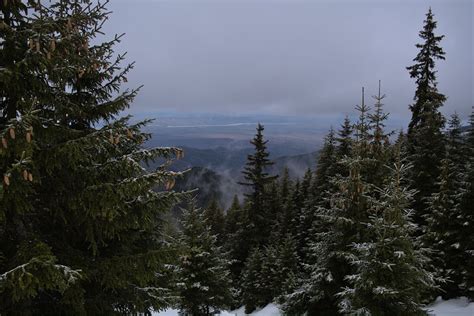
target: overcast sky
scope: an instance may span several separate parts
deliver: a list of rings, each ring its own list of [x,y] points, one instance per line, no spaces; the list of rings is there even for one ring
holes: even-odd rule
[[[449,96],[442,112],[449,113],[456,111],[466,118],[473,104],[473,0],[422,1],[418,0],[383,1],[341,0],[322,1],[268,0],[253,1],[235,0],[195,1],[173,0],[112,0],[108,7],[114,12],[105,28],[107,34],[125,32],[126,36],[117,50],[128,51],[128,59],[137,63],[129,78],[129,86],[145,85],[132,107],[132,112],[161,112],[166,111],[220,113],[259,113],[283,115],[313,115],[350,113],[360,99],[360,87],[365,86],[369,96],[376,92],[378,79],[382,80],[382,89],[387,95],[386,110],[402,118],[409,117],[408,105],[412,100],[415,87],[405,68],[410,65],[417,52],[414,45],[420,41],[418,34],[429,6],[433,9],[438,25],[437,33],[446,35],[442,43],[447,59],[438,63],[439,90]]]

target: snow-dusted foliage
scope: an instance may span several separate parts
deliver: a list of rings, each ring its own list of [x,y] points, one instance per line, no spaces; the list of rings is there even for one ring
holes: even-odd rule
[[[418,247],[413,237],[417,227],[412,222],[410,205],[413,199],[414,191],[407,188],[405,182],[405,176],[409,167],[399,161],[390,169],[391,179],[384,187],[378,190],[380,196],[372,201],[369,211],[370,215],[366,225],[367,239],[362,243],[353,243],[350,262],[355,269],[354,273],[345,277],[349,284],[338,295],[342,299],[339,304],[340,310],[343,314],[360,315],[425,315],[421,305],[423,294],[434,287],[435,283],[434,276],[426,270],[428,260],[427,253]]]
[[[105,42],[101,37],[104,24],[111,15],[105,1],[81,0],[58,1],[1,1],[0,6],[0,173],[3,178],[0,187],[0,308],[2,314],[85,314],[136,313],[162,307],[163,301],[150,289],[166,287],[166,282],[157,281],[156,275],[168,259],[164,250],[162,216],[179,198],[171,189],[176,174],[161,166],[155,170],[146,170],[143,165],[153,159],[169,160],[181,157],[182,151],[177,148],[143,148],[143,143],[151,137],[141,129],[149,122],[130,123],[129,117],[120,117],[122,111],[128,108],[139,91],[120,88],[134,64],[124,64],[125,56],[114,51],[122,36],[107,36]]]
[[[191,315],[209,315],[214,312],[229,307],[232,303],[230,274],[229,270],[230,262],[226,257],[226,255],[217,244],[217,237],[211,233],[211,227],[208,223],[202,211],[195,206],[194,201],[190,201],[188,209],[183,210],[183,218],[182,222],[183,230],[179,239],[180,251],[180,255],[176,269],[176,283],[178,295],[178,306],[185,313]]]

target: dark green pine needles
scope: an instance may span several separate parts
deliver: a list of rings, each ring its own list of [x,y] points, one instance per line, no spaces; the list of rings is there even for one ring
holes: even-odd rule
[[[147,312],[151,307],[159,308],[167,305],[166,281],[156,277],[170,256],[161,233],[162,216],[178,198],[172,191],[154,190],[158,186],[171,188],[175,174],[162,168],[149,172],[144,169],[143,163],[159,157],[169,159],[182,156],[178,148],[142,149],[142,144],[151,136],[140,131],[146,122],[130,124],[128,118],[119,118],[119,113],[130,105],[138,90],[119,89],[134,64],[122,66],[124,55],[114,53],[113,47],[122,39],[119,35],[100,43],[101,28],[110,14],[105,5],[89,0],[63,0],[42,5],[39,1],[0,1],[1,18],[0,27],[0,134],[2,141],[0,155],[0,171],[3,179],[0,190],[0,310],[6,314],[98,314]]]

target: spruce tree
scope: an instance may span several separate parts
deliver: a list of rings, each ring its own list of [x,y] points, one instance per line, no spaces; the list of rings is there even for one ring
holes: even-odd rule
[[[264,283],[265,275],[263,275],[262,271],[264,260],[263,252],[258,248],[254,248],[250,253],[246,262],[242,275],[242,283],[241,287],[242,291],[242,302],[245,307],[245,312],[250,313],[259,307],[266,305],[268,300],[267,288]]]
[[[340,157],[348,156],[351,154],[352,142],[352,138],[351,138],[353,131],[353,127],[349,117],[346,116],[342,125],[337,134],[339,135],[336,138],[337,143],[337,147],[336,151],[339,158]]]
[[[282,295],[286,295],[294,289],[298,275],[298,256],[296,250],[296,244],[294,239],[289,233],[280,239],[278,243],[267,245],[260,250],[254,249],[249,257],[244,270],[243,275],[242,297],[246,312],[249,313],[259,307],[263,307],[270,303],[277,301]]]
[[[183,217],[182,224],[183,228],[182,235],[179,241],[181,248],[181,255],[178,263],[176,280],[179,297],[178,307],[188,315],[214,315],[214,312],[228,307],[231,303],[231,285],[229,271],[230,262],[217,244],[217,236],[212,234],[212,229],[208,222],[206,217],[201,210],[196,208],[192,200],[187,210],[183,210]]]
[[[226,213],[225,218],[225,233],[223,233],[227,236],[232,233],[233,233],[237,230],[237,226],[240,221],[240,217],[242,212],[242,210],[239,199],[237,195],[234,195],[231,206],[229,208]],[[226,238],[227,241],[231,238]]]
[[[312,227],[314,219],[314,203],[315,198],[313,194],[316,190],[314,190],[314,180],[313,171],[309,169],[306,172],[301,185],[301,194],[300,192],[301,200],[301,206],[296,215],[295,221],[296,233],[294,237],[295,239],[297,252],[301,262],[302,263],[306,261],[306,256],[308,244],[310,237],[310,228]]]
[[[339,302],[340,313],[354,315],[426,315],[426,311],[422,307],[422,294],[433,288],[434,284],[433,276],[425,270],[428,259],[426,253],[418,248],[415,241],[414,234],[416,227],[411,221],[412,210],[409,208],[414,194],[414,190],[407,189],[404,178],[408,167],[399,161],[391,169],[391,181],[379,190],[380,197],[371,201],[370,212],[370,217],[366,227],[369,232],[369,238],[361,242],[356,242],[352,244],[351,264],[355,267],[354,273],[346,276],[350,284],[337,294],[343,299]]]
[[[312,193],[311,188],[313,181],[313,172],[309,167],[305,172],[305,173],[301,182],[301,189],[300,187],[301,192],[300,193],[302,201],[306,201],[307,200],[311,197]]]
[[[435,272],[438,278],[442,281],[442,294],[444,298],[451,298],[461,296],[464,270],[461,268],[466,260],[466,254],[461,244],[465,236],[458,234],[463,228],[466,220],[462,213],[460,206],[461,193],[459,191],[462,176],[465,173],[462,158],[462,144],[461,127],[459,117],[454,113],[449,123],[450,127],[447,134],[447,150],[445,158],[441,162],[440,173],[437,184],[439,191],[434,193],[427,199],[429,213],[427,213],[425,218],[427,225],[425,230],[424,241],[425,245],[434,249],[433,259]]]
[[[335,169],[334,174],[338,174],[346,176],[348,174],[348,170],[344,164],[340,163],[345,157],[349,157],[352,152],[353,138],[352,140],[353,132],[353,125],[348,117],[346,116],[343,123],[340,128],[337,134],[336,141],[336,157],[334,169]]]
[[[333,176],[335,175],[336,169],[336,159],[337,155],[343,155],[341,157],[349,154],[346,150],[349,142],[345,137],[350,135],[348,122],[346,117],[344,128],[339,132],[340,138],[339,137],[341,147],[337,148],[336,147],[335,131],[331,128],[325,138],[323,147],[321,150],[318,158],[314,181],[312,189],[313,193],[313,205],[320,205],[323,201],[327,201],[327,196],[333,189],[329,180]]]
[[[435,60],[444,60],[445,51],[440,47],[440,43],[444,36],[434,35],[437,24],[430,8],[426,16],[423,28],[419,35],[424,42],[415,46],[421,50],[414,59],[415,64],[407,68],[411,77],[415,78],[417,87],[414,98],[414,102],[410,107],[412,117],[408,127],[407,142],[408,154],[413,165],[411,178],[415,189],[418,191],[415,197],[414,205],[415,213],[414,219],[419,224],[424,224],[424,218],[427,211],[426,199],[438,190],[436,182],[440,172],[439,168],[444,155],[444,139],[442,131],[444,127],[445,120],[439,110],[446,98],[437,88],[435,65]]]
[[[250,143],[254,146],[255,153],[248,155],[246,165],[243,173],[245,181],[239,183],[250,188],[250,192],[246,194],[247,200],[247,205],[245,209],[247,214],[248,224],[246,228],[250,243],[249,247],[265,244],[270,228],[266,221],[268,214],[265,205],[265,193],[268,185],[278,177],[267,174],[267,168],[274,164],[269,159],[269,154],[266,145],[268,141],[264,140],[263,133],[264,129],[263,125],[258,124],[257,129],[257,133]]]
[[[371,156],[373,160],[371,176],[370,182],[374,185],[380,187],[383,183],[384,179],[386,178],[385,173],[386,172],[385,167],[389,162],[390,156],[390,141],[389,139],[393,132],[385,132],[385,122],[390,114],[384,112],[382,102],[386,96],[381,94],[381,83],[379,80],[378,94],[372,97],[375,99],[374,112],[368,115],[371,132],[369,136],[371,151]]]
[[[283,215],[283,206],[282,197],[280,193],[281,189],[280,183],[277,181],[273,181],[269,186],[265,195],[265,207],[268,212],[267,220],[268,224],[272,226],[277,227],[279,221]]]
[[[460,283],[460,288],[463,294],[474,300],[474,213],[474,131],[474,107],[470,119],[467,134],[465,138],[462,154],[464,164],[463,173],[461,176],[458,191],[460,203],[459,208],[461,219],[463,224],[461,229],[458,232],[458,236],[462,237],[460,241],[460,248],[465,252],[465,259],[462,265],[463,271],[461,271],[464,280]]]
[[[170,192],[175,174],[162,168],[148,172],[143,167],[144,162],[160,157],[170,159],[183,153],[178,148],[160,148],[145,150],[141,145],[151,136],[140,131],[146,122],[131,125],[126,118],[119,118],[120,111],[127,109],[138,91],[119,89],[134,64],[121,66],[125,55],[115,55],[113,48],[122,38],[118,36],[100,44],[102,25],[110,16],[105,4],[86,0],[64,0],[43,5],[38,1],[1,1],[0,8],[2,18],[0,25],[0,131],[2,139],[0,166],[3,182],[0,187],[0,310],[7,314],[98,314],[148,312],[152,308],[166,307],[166,284],[156,276],[170,258],[166,254],[162,232],[162,215],[177,200],[177,194]]]
[[[217,237],[217,241],[219,245],[223,245],[222,244],[224,238],[225,226],[225,218],[224,213],[217,200],[213,198],[205,210],[204,215],[207,221],[211,228],[211,233]]]
[[[291,191],[293,183],[292,182],[289,175],[289,169],[285,166],[282,176],[280,177],[279,186],[279,192],[278,192],[281,203],[283,205],[287,204],[289,199],[290,199]]]
[[[274,275],[275,284],[273,288],[273,300],[283,300],[284,296],[290,294],[296,287],[299,274],[299,263],[300,259],[297,250],[297,245],[294,237],[288,234],[282,239],[280,244],[277,249],[276,267]]]
[[[309,315],[334,315],[338,313],[338,297],[336,296],[347,284],[346,276],[353,274],[353,268],[349,262],[352,255],[351,244],[367,240],[368,236],[364,225],[368,220],[369,215],[368,211],[371,202],[370,185],[367,181],[367,173],[371,161],[369,157],[370,149],[369,135],[370,127],[368,120],[368,109],[362,97],[362,105],[355,107],[359,112],[359,120],[354,126],[354,134],[356,138],[351,143],[351,152],[343,157],[339,164],[340,168],[348,171],[344,174],[336,173],[330,180],[336,189],[327,199],[325,203],[328,207],[319,206],[316,211],[317,217],[314,223],[312,234],[314,239],[310,244],[309,255],[311,262],[306,266],[305,277],[294,292],[286,296],[284,307],[285,312],[291,315],[299,315],[307,313]]]

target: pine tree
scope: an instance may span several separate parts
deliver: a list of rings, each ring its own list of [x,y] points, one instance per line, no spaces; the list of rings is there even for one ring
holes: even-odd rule
[[[460,288],[464,295],[474,299],[474,212],[473,207],[474,203],[474,110],[470,117],[469,125],[462,152],[462,160],[464,163],[463,174],[461,174],[458,190],[459,198],[460,202],[459,207],[462,223],[462,227],[457,235],[462,237],[460,241],[460,248],[465,252],[465,259],[462,263],[463,267],[462,275],[464,280],[460,284]]]
[[[282,215],[278,223],[278,227],[279,239],[289,234],[293,236],[296,234],[297,224],[297,218],[301,207],[299,204],[301,203],[300,196],[300,185],[299,180],[296,180],[294,184],[289,189],[288,199],[286,199],[286,203],[282,204]]]
[[[280,193],[281,191],[281,184],[277,181],[273,181],[269,186],[265,195],[265,208],[268,210],[267,223],[273,227],[278,227],[278,222],[281,218],[283,213],[283,199]],[[276,230],[272,228],[272,232]]]
[[[227,211],[225,217],[225,235],[227,236],[233,233],[237,230],[238,223],[240,222],[240,218],[242,211],[242,210],[239,199],[237,195],[234,195],[231,206],[230,207]]]
[[[2,17],[0,28],[0,131],[2,139],[0,166],[3,182],[0,188],[0,310],[7,314],[94,314],[147,312],[151,307],[161,308],[167,304],[164,289],[167,285],[156,277],[168,259],[164,248],[161,217],[177,199],[177,194],[170,192],[175,174],[162,168],[147,173],[142,163],[160,157],[167,159],[181,156],[181,150],[174,148],[141,149],[141,144],[151,136],[140,131],[146,122],[130,125],[127,118],[119,118],[119,113],[130,105],[138,90],[121,91],[120,86],[134,65],[121,66],[125,55],[116,55],[112,49],[122,39],[118,35],[110,41],[99,44],[102,26],[110,14],[105,5],[86,0],[76,1],[66,0],[43,5],[38,1],[1,1],[0,8]],[[152,190],[158,186],[168,190]]]
[[[368,109],[362,97],[362,105],[355,107],[359,112],[359,119],[354,128],[355,139],[351,143],[351,152],[343,157],[338,163],[342,169],[348,170],[345,175],[337,173],[330,179],[336,189],[325,203],[329,207],[320,207],[316,210],[317,218],[314,223],[312,234],[315,239],[310,243],[309,256],[312,262],[306,266],[306,276],[293,293],[287,295],[283,307],[286,313],[293,315],[307,314],[312,315],[333,315],[338,314],[338,299],[336,294],[347,285],[346,276],[352,274],[353,268],[350,263],[351,253],[349,245],[367,240],[367,233],[364,225],[368,220],[368,214],[371,198],[367,181],[367,171],[371,161],[369,157],[370,149],[369,137],[370,127],[367,117]]]
[[[301,200],[301,206],[296,215],[295,221],[296,233],[293,237],[295,238],[297,254],[300,259],[301,263],[306,261],[307,248],[310,237],[310,228],[312,227],[314,219],[314,203],[315,197],[312,193],[317,191],[314,188],[314,178],[313,173],[309,168],[306,172],[301,185],[301,194],[300,192]]]
[[[216,199],[212,199],[210,203],[205,210],[204,215],[207,221],[211,228],[211,233],[217,237],[218,246],[222,244],[224,238],[225,226],[225,219],[223,210],[220,207]]]
[[[422,309],[422,294],[433,288],[434,284],[433,276],[425,270],[428,259],[425,252],[417,248],[413,235],[416,228],[410,218],[412,211],[409,207],[414,194],[413,190],[408,189],[404,183],[404,179],[408,166],[398,161],[391,171],[391,181],[380,190],[380,198],[372,200],[370,210],[370,219],[366,227],[370,234],[369,238],[363,242],[354,243],[351,263],[356,268],[356,272],[345,277],[350,283],[338,294],[342,299],[339,305],[341,313],[353,315],[426,315],[426,311]]]
[[[246,262],[242,277],[242,303],[244,304],[246,313],[250,313],[259,307],[266,305],[268,299],[267,288],[264,283],[265,276],[263,275],[262,270],[264,259],[262,252],[259,248],[254,248],[250,253]]]
[[[311,197],[312,193],[311,188],[313,181],[313,172],[309,167],[305,172],[305,173],[301,182],[301,191],[300,193],[302,201],[306,201],[307,200]]]
[[[353,131],[353,127],[351,122],[349,118],[346,116],[342,125],[341,126],[340,130],[338,132],[338,137],[336,138],[337,144],[337,148],[336,152],[339,157],[349,156],[351,154],[352,144],[352,138],[351,138]]]
[[[382,185],[385,178],[385,170],[384,166],[388,164],[390,157],[390,141],[389,139],[393,132],[385,132],[385,122],[387,119],[389,114],[383,111],[383,105],[382,101],[386,96],[381,94],[381,83],[379,80],[378,95],[372,97],[375,99],[374,112],[368,115],[371,132],[369,136],[370,141],[371,155],[373,162],[370,182],[376,186],[380,187]]]
[[[286,235],[282,240],[277,250],[276,267],[274,278],[276,284],[274,287],[273,296],[273,300],[279,299],[280,301],[286,295],[295,290],[297,284],[297,280],[299,276],[299,256],[297,252],[297,245],[294,237],[290,235]]]
[[[290,199],[290,195],[293,183],[292,182],[289,175],[289,170],[286,166],[283,171],[283,175],[281,177],[279,185],[280,185],[278,194],[281,201],[282,206],[283,205],[287,204],[289,199]]]
[[[418,192],[415,197],[415,222],[424,225],[424,219],[427,207],[425,199],[438,190],[435,181],[439,177],[441,161],[444,156],[444,139],[442,131],[444,127],[444,118],[439,110],[446,98],[442,93],[438,93],[435,66],[435,59],[444,60],[445,51],[438,45],[444,36],[438,36],[434,34],[437,24],[430,8],[426,15],[423,30],[418,34],[424,42],[415,46],[421,50],[414,59],[415,65],[407,67],[411,77],[416,79],[417,86],[414,99],[414,104],[410,106],[412,117],[409,124],[407,137],[408,153],[413,166],[411,179],[415,188]]]
[[[349,173],[345,165],[340,163],[344,157],[349,157],[352,152],[353,138],[352,140],[353,132],[353,126],[351,122],[347,116],[346,116],[336,138],[336,144],[337,142],[336,151],[336,159],[335,170],[334,174],[338,174],[346,176]]]
[[[268,159],[269,155],[266,146],[267,142],[263,137],[264,126],[258,123],[256,135],[250,143],[254,146],[255,152],[247,156],[247,162],[243,173],[245,181],[240,183],[251,188],[250,193],[246,194],[248,202],[246,207],[247,217],[249,221],[248,226],[246,227],[250,242],[249,247],[257,245],[265,244],[265,240],[270,228],[266,220],[268,214],[265,208],[265,193],[268,185],[278,177],[276,176],[270,176],[265,170],[274,163]]]
[[[447,152],[445,157],[441,162],[440,173],[437,184],[439,191],[432,194],[427,200],[429,205],[425,220],[427,224],[426,231],[424,238],[426,246],[434,249],[435,253],[433,254],[435,271],[439,279],[443,281],[442,285],[443,297],[447,299],[460,296],[462,292],[460,286],[463,282],[463,270],[461,267],[466,260],[464,251],[461,247],[461,242],[465,237],[458,233],[463,229],[465,219],[460,208],[460,193],[458,193],[461,183],[461,177],[464,172],[464,166],[462,160],[462,144],[461,127],[459,117],[454,113],[449,123],[450,127],[448,132],[447,143]]]
[[[313,205],[320,205],[322,201],[326,200],[327,195],[333,190],[332,189],[329,179],[336,174],[336,150],[341,157],[350,154],[346,152],[348,144],[349,143],[347,138],[350,134],[349,129],[349,122],[346,117],[344,128],[339,132],[340,138],[339,137],[341,147],[336,148],[336,139],[334,130],[331,128],[325,138],[324,144],[319,156],[312,190],[314,199],[313,201]]]
[[[241,295],[240,291],[241,283],[241,272],[243,268],[247,254],[246,241],[241,238],[246,237],[245,230],[245,226],[246,220],[244,211],[240,204],[238,197],[235,195],[232,203],[225,217],[225,238],[223,241],[223,247],[232,259],[230,266],[231,277],[234,287],[238,290],[233,292],[233,303],[237,303],[241,301]],[[231,308],[237,308],[241,306],[238,304],[236,305],[231,305]]]
[[[187,314],[192,315],[213,315],[215,311],[228,307],[231,303],[231,295],[229,269],[230,262],[222,251],[221,247],[217,246],[217,236],[212,234],[211,226],[208,224],[207,219],[201,210],[197,209],[192,200],[188,208],[184,211],[182,224],[183,228],[182,235],[179,242],[181,246],[182,252],[177,269],[177,288],[179,295],[179,308]]]
[[[289,234],[280,239],[278,243],[268,245],[259,250],[254,249],[248,259],[243,274],[242,296],[245,307],[246,313],[250,313],[259,307],[263,307],[277,300],[283,295],[287,294],[293,290],[295,286],[298,273],[298,257],[296,251],[296,244],[293,237]]]

